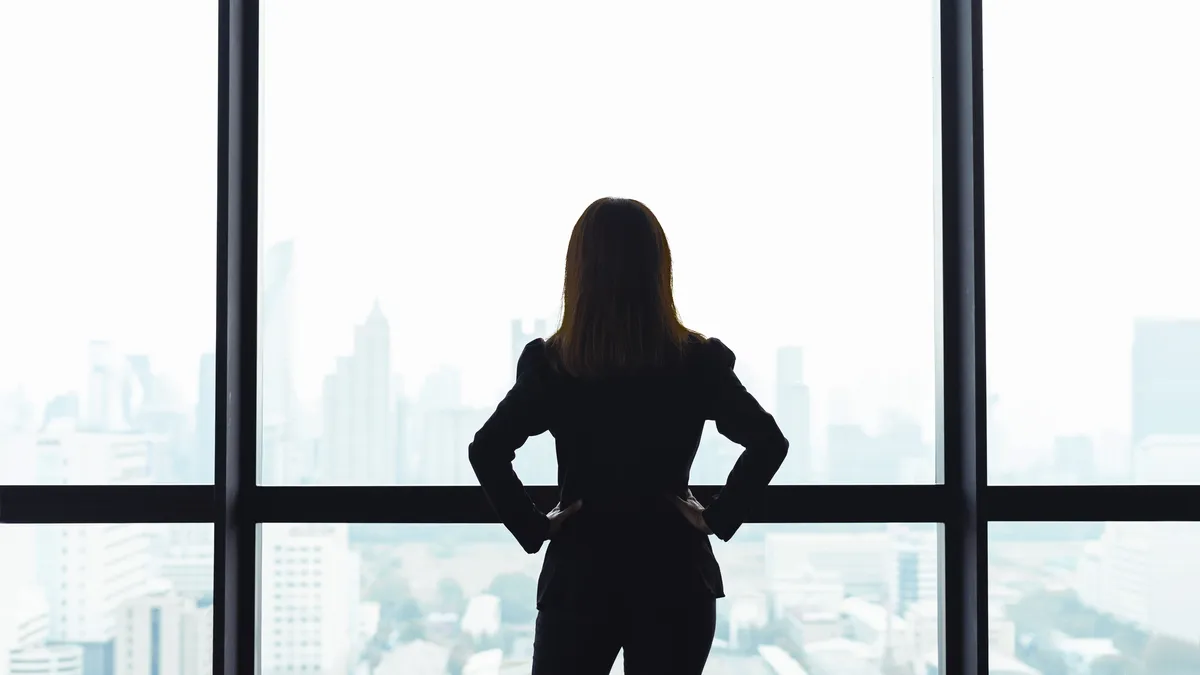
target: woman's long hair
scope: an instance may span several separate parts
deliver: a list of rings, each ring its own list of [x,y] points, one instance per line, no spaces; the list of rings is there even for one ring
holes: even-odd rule
[[[671,257],[667,239],[657,217],[642,203],[631,199],[601,198],[588,206],[575,224],[567,249],[562,300],[562,324],[549,341],[559,366],[569,374],[580,377],[595,377],[664,365],[678,358],[693,333],[680,322],[673,298]]]

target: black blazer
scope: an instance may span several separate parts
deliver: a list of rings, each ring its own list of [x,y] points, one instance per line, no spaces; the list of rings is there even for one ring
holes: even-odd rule
[[[548,548],[538,586],[538,608],[604,602],[619,593],[724,595],[723,582],[708,537],[690,525],[671,502],[688,495],[689,474],[706,420],[714,420],[720,433],[746,447],[730,473],[726,484],[703,515],[714,535],[728,541],[744,521],[748,507],[761,496],[786,456],[788,444],[772,416],[765,411],[734,374],[735,354],[717,339],[693,337],[676,365],[591,381],[572,377],[555,368],[544,339],[527,343],[518,361],[516,383],[469,444],[470,463],[499,518],[527,552],[536,553],[548,536],[549,521],[528,496],[511,466],[517,449],[530,437],[550,430],[556,442],[560,503],[565,506],[582,498],[582,509],[566,520]]]

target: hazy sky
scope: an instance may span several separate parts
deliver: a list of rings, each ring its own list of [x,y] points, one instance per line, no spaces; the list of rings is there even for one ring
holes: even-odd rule
[[[924,1],[497,3],[265,0],[262,21],[262,235],[264,245],[291,238],[296,245],[295,382],[302,398],[313,399],[377,297],[392,324],[394,366],[413,393],[424,375],[445,362],[461,367],[469,402],[489,406],[510,380],[509,321],[519,316],[555,318],[568,230],[587,203],[605,194],[640,198],[659,215],[675,253],[677,300],[688,325],[729,342],[766,405],[773,406],[774,348],[789,343],[806,347],[806,376],[817,392],[815,423],[829,418],[829,398],[848,402],[848,413],[872,420],[886,405],[914,415],[932,432],[937,258],[934,178],[936,81],[933,3]],[[1200,120],[1200,2],[995,1],[986,4],[989,375],[1013,433],[1034,443],[1048,434],[1128,428],[1130,325],[1135,314],[1200,316],[1199,236]],[[193,396],[200,352],[213,349],[216,122],[216,2],[0,2],[0,87],[10,99],[0,110],[0,300],[0,391],[22,382],[39,398],[83,382],[89,338],[112,338],[128,351],[147,351]]]

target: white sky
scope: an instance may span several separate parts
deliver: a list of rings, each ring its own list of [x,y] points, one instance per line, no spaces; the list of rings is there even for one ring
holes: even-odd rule
[[[261,202],[263,245],[293,237],[296,247],[295,384],[311,400],[377,297],[392,324],[394,363],[410,392],[442,362],[459,366],[469,402],[489,406],[510,381],[509,320],[556,314],[565,243],[576,216],[597,196],[640,198],[660,216],[675,252],[677,300],[688,325],[729,342],[764,405],[773,406],[774,348],[799,343],[817,397],[814,423],[826,421],[834,392],[867,421],[891,406],[933,426],[935,274],[934,165],[935,35],[931,1],[681,2],[423,2],[267,0],[263,9]],[[1200,316],[1196,186],[1200,183],[1200,2],[996,0],[985,5],[989,346],[990,385],[1003,399],[1010,433],[1040,444],[1051,434],[1128,428],[1130,325],[1135,314]],[[82,385],[89,338],[110,338],[129,351],[146,351],[194,397],[199,354],[213,348],[215,301],[216,1],[0,2],[0,259],[0,392],[22,383],[38,398]]]

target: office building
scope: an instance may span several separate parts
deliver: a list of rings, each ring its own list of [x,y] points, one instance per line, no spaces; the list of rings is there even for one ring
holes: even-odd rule
[[[350,551],[347,525],[343,524],[266,525],[262,530],[260,647],[261,671],[264,675],[292,674],[302,672],[341,675],[349,671],[361,648],[357,613],[360,602],[360,567],[357,553]]]
[[[212,619],[211,608],[198,608],[194,601],[176,594],[167,583],[142,596],[128,600],[118,609],[114,651],[115,675],[209,675],[211,671],[212,633]]]
[[[326,377],[323,392],[323,427],[319,452],[320,460],[319,469],[322,482],[338,485],[390,485],[396,482],[398,460],[392,440],[394,429],[391,390],[390,327],[377,301],[365,322],[355,329],[353,353],[337,359],[335,372]]]

